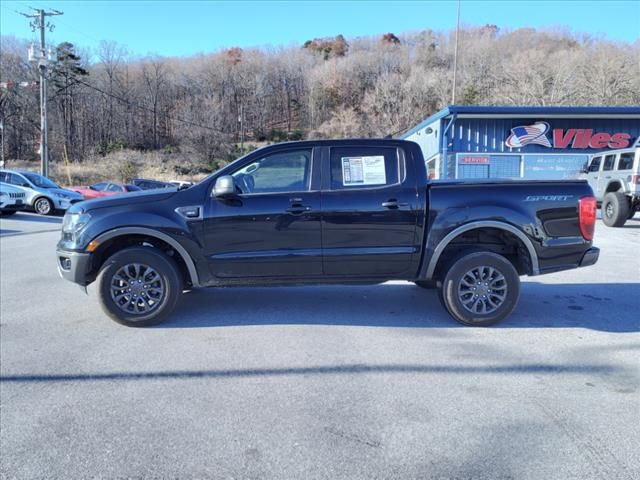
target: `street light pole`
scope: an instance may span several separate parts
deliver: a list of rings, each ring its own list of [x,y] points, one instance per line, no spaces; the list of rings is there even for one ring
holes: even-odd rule
[[[456,78],[457,70],[458,48],[459,39],[460,21],[460,0],[458,0],[457,5],[457,20],[455,40],[454,62],[453,71],[453,75],[452,98],[452,105],[455,105],[456,97]]]

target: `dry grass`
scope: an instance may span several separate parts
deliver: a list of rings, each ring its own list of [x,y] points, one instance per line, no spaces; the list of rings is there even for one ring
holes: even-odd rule
[[[144,152],[129,150],[122,150],[103,156],[96,156],[83,161],[71,163],[67,166],[62,162],[55,162],[50,164],[49,176],[57,183],[63,186],[72,186],[88,185],[101,181],[109,180],[127,182],[134,178],[147,178],[167,181],[172,180],[198,181],[214,170],[192,160],[188,154],[180,153]],[[38,171],[40,165],[38,161],[8,161],[5,168],[20,168]]]

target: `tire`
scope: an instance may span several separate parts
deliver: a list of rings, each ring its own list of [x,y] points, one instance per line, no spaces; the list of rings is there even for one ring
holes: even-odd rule
[[[457,321],[465,325],[483,327],[492,325],[507,317],[513,310],[518,302],[520,290],[520,280],[516,270],[509,260],[502,256],[491,252],[473,252],[462,256],[455,260],[448,269],[441,288],[441,300],[449,314]],[[478,297],[475,301],[474,295]]]
[[[120,251],[108,258],[101,268],[97,281],[98,298],[104,312],[112,319],[120,324],[132,327],[141,327],[153,325],[163,322],[174,310],[182,290],[182,283],[177,266],[174,261],[158,250],[150,247],[131,247]]]
[[[1,211],[0,212],[0,216],[10,216],[15,214],[16,212],[16,210],[3,210]]]
[[[628,218],[631,210],[629,200],[625,194],[618,192],[611,192],[606,194],[603,200],[601,209],[602,219],[605,224],[610,227],[622,227]]]
[[[413,282],[416,285],[424,289],[428,289],[428,290],[437,288],[437,285],[435,281],[418,280]]]
[[[54,211],[54,207],[52,201],[45,197],[40,197],[35,200],[33,205],[35,212],[41,215],[51,215]]]

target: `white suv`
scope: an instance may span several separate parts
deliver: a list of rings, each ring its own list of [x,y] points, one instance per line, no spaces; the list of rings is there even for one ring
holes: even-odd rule
[[[5,183],[0,182],[0,215],[4,216],[8,216],[13,214],[20,210],[24,209],[26,205],[25,200],[26,194],[19,189]]]
[[[593,155],[587,164],[580,177],[587,180],[594,192],[597,200],[601,206],[602,220],[609,227],[622,227],[627,219],[631,218],[640,207],[640,147],[637,146],[633,148],[602,152]]]

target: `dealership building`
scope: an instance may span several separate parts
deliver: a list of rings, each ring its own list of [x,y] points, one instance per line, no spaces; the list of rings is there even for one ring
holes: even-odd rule
[[[552,179],[575,178],[591,155],[597,152],[630,147],[639,145],[640,129],[640,106],[626,107],[512,107],[464,106],[452,105],[438,112],[404,134],[401,138],[416,142],[421,146],[429,171],[430,178],[509,178]]]

